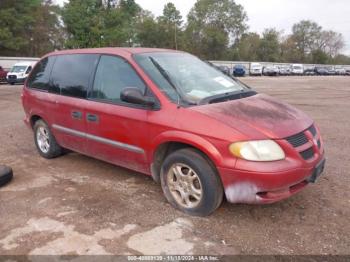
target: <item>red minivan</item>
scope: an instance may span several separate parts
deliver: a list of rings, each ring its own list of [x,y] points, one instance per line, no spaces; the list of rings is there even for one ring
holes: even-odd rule
[[[248,86],[229,77],[210,65],[187,53],[172,50],[137,48],[104,48],[96,49],[71,50],[55,52],[44,56],[34,68],[25,85],[22,97],[26,123],[34,132],[34,140],[40,155],[48,159],[58,157],[67,149],[152,176],[155,181],[160,182],[167,200],[175,207],[189,214],[203,216],[208,215],[220,206],[224,196],[231,203],[268,204],[284,199],[298,192],[310,183],[314,183],[324,170],[325,163],[323,142],[318,129],[310,118],[298,109],[264,94],[259,94]]]

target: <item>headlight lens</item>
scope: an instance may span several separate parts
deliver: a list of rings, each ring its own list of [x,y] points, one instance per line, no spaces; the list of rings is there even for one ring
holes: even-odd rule
[[[271,140],[262,140],[260,141],[255,141],[239,142],[231,144],[229,148],[230,152],[235,156],[249,161],[257,161],[261,162],[268,161],[276,161],[285,159],[285,154],[281,147],[275,142]]]

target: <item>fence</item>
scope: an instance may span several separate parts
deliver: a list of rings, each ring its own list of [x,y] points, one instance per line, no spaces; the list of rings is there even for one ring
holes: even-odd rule
[[[34,62],[39,60],[39,58],[27,57],[0,57],[0,66],[1,66],[6,70],[10,70],[13,66],[15,64],[21,62],[30,62],[34,61]]]

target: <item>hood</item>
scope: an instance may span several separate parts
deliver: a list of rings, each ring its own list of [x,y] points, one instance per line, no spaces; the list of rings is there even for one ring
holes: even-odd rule
[[[304,131],[312,125],[313,121],[303,112],[285,103],[264,94],[259,94],[254,96],[238,100],[235,100],[227,102],[194,107],[191,109],[206,115],[231,127],[253,139],[262,139],[264,136],[272,139],[280,139],[288,137]]]

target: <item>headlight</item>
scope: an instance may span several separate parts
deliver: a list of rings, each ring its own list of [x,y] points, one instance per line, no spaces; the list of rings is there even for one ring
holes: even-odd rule
[[[239,142],[231,144],[229,148],[230,152],[235,156],[249,161],[257,161],[261,162],[268,161],[276,161],[285,159],[285,154],[281,147],[275,142],[271,140],[260,140],[262,141],[257,141]]]

